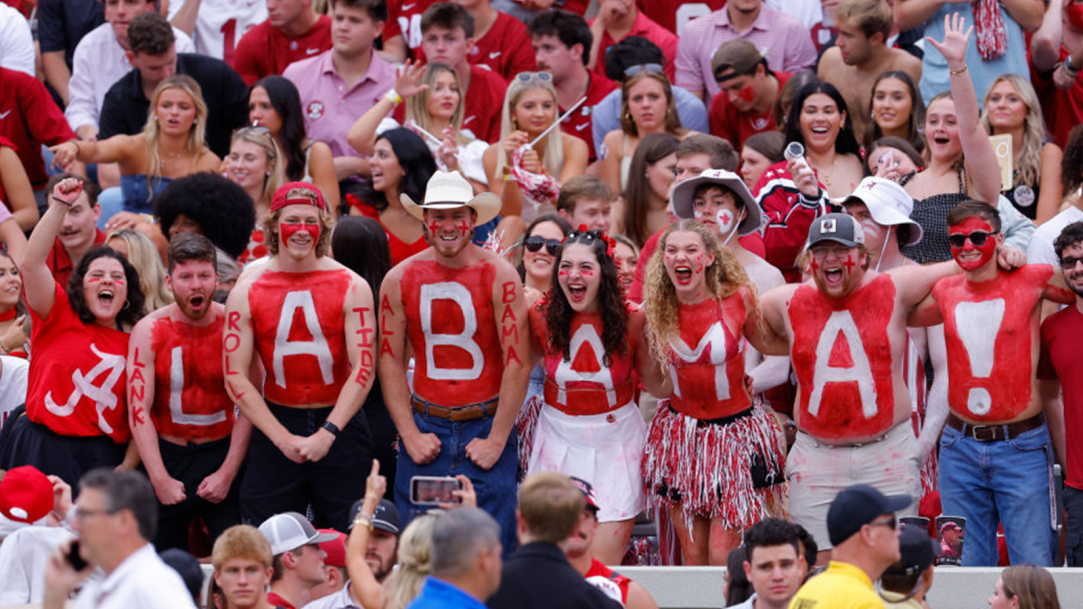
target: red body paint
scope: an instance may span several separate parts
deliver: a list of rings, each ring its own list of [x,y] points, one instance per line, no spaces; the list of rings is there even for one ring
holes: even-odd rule
[[[721,301],[711,299],[692,305],[679,305],[679,329],[680,343],[672,345],[671,374],[675,387],[669,403],[678,412],[699,419],[713,419],[729,416],[748,409],[752,403],[744,383],[745,366],[742,337],[739,333],[747,315],[742,294],[738,292]]]
[[[852,258],[852,254],[848,253],[846,261],[843,266],[846,266],[848,273],[852,272],[853,268],[856,264]]]
[[[267,373],[264,385],[264,394],[268,400],[288,406],[335,404],[344,382],[350,377],[350,364],[346,349],[343,304],[351,283],[350,273],[345,270],[300,273],[263,272],[250,287],[249,298],[256,349]],[[310,323],[313,313],[315,324]]]
[[[989,234],[983,246],[977,247],[968,239],[962,248],[951,247],[953,257],[964,270],[974,270],[983,266],[995,255],[997,246],[995,235]],[[985,220],[976,216],[967,217],[963,222],[949,228],[949,235],[968,235],[975,231],[987,233],[992,233],[992,226]],[[972,260],[960,260],[961,255],[977,251],[981,254],[979,258]]]
[[[155,354],[155,392],[151,416],[159,432],[193,441],[217,440],[230,435],[235,419],[234,405],[226,390],[222,360],[224,316],[220,316],[213,322],[201,328],[166,317],[156,320],[152,328],[152,343]]]
[[[486,401],[499,393],[504,358],[492,300],[496,270],[490,263],[482,262],[463,268],[449,268],[432,261],[413,261],[404,270],[400,284],[402,303],[407,317],[408,339],[415,355],[414,390],[420,397],[441,405],[455,407]],[[517,353],[509,348],[508,359],[520,360]]]
[[[748,84],[743,87],[737,91],[737,94],[740,99],[748,103],[754,102],[756,98],[756,89],[750,84]]]
[[[309,224],[280,222],[280,232],[281,242],[284,243],[289,240],[292,236],[298,232],[306,232],[311,236],[314,242],[319,239],[320,229],[319,224]]]
[[[865,286],[839,299],[826,297],[815,286],[803,285],[796,290],[788,308],[788,314],[793,333],[791,352],[793,366],[799,382],[799,409],[801,429],[816,437],[831,439],[861,438],[879,435],[891,427],[894,421],[895,403],[891,347],[888,329],[894,307],[895,287],[888,275],[881,275]],[[866,361],[871,373],[871,380],[872,396],[856,380],[830,381],[830,372],[857,373]],[[858,330],[859,344],[854,344],[843,331],[829,329],[841,326]],[[830,349],[827,354],[818,351],[823,341]],[[822,376],[817,392],[817,365]],[[815,397],[814,411],[809,411]],[[827,362],[817,360],[826,355]]]
[[[1025,411],[1033,400],[1032,390],[1035,374],[1033,352],[1038,330],[1034,315],[1043,290],[1053,271],[1048,265],[1029,265],[1010,273],[999,273],[995,279],[979,283],[968,282],[963,275],[941,279],[932,290],[943,316],[948,362],[948,400],[952,411],[969,419],[991,423],[1009,421]]]

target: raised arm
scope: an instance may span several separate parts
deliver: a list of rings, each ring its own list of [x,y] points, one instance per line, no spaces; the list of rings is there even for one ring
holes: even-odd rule
[[[1002,4],[1005,11],[1028,33],[1032,33],[1039,29],[1046,11],[1046,2],[1043,0],[1000,0],[1000,4]],[[1057,4],[1058,0],[1053,0],[1048,4]]]
[[[977,198],[995,206],[1001,189],[1000,170],[989,136],[980,122],[978,101],[966,62],[966,52],[973,25],[966,29],[965,18],[957,13],[945,16],[945,37],[943,41],[937,41],[929,37],[925,39],[945,57],[950,74],[951,92],[955,107],[960,139],[970,182]]]
[[[376,131],[381,121],[390,115],[399,102],[394,99],[395,95],[404,100],[427,89],[428,85],[417,85],[425,70],[425,66],[421,64],[414,64],[410,59],[398,70],[394,90],[383,96],[370,108],[356,120],[347,132],[347,141],[359,153],[367,156],[372,154],[376,138]]]
[[[31,231],[39,219],[39,214],[36,204],[32,187],[28,177],[15,150],[11,147],[3,146],[0,150],[0,174],[5,198],[2,202],[6,205],[23,231]]]
[[[135,153],[139,143],[138,136],[117,135],[104,140],[92,141],[87,140],[79,141],[72,140],[48,148],[55,154],[54,164],[67,172],[76,161],[84,163],[122,163],[130,159]]]
[[[1060,60],[1060,54],[1062,35],[1063,0],[1052,0],[1047,6],[1040,26],[1031,39],[1031,60],[1037,72],[1046,73],[1053,69]]]
[[[49,207],[31,235],[19,264],[27,305],[42,318],[48,318],[55,300],[56,290],[56,282],[47,264],[47,258],[54,245],[64,219],[71,206],[83,193],[82,183],[77,178],[68,178],[58,183],[51,192],[46,194]]]
[[[373,458],[371,470],[366,482],[366,490],[360,510],[356,516],[347,541],[346,566],[349,579],[349,594],[360,602],[365,609],[384,609],[384,596],[382,587],[373,574],[365,559],[369,538],[371,533],[370,528],[374,514],[386,490],[386,478],[379,474],[379,461]]]

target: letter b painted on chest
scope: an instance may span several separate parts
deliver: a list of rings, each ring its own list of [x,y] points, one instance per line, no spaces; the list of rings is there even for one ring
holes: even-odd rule
[[[455,281],[421,285],[419,308],[422,329],[425,342],[425,353],[428,376],[434,380],[474,380],[480,378],[485,362],[484,356],[480,347],[473,338],[477,330],[477,317],[469,289]],[[438,300],[446,300],[454,302],[461,311],[463,322],[462,332],[454,334],[433,332],[433,303]],[[463,350],[470,356],[471,364],[470,368],[443,368],[437,366],[434,355],[435,347],[455,347]]]

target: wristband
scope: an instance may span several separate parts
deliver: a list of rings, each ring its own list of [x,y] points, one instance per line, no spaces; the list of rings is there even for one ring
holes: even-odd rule
[[[331,421],[327,420],[320,427],[330,432],[333,436],[337,438],[341,432],[340,428]]]
[[[390,102],[395,106],[402,103],[403,99],[393,87],[383,96],[383,99]]]
[[[370,532],[373,530],[373,523],[371,518],[359,512],[355,518],[353,522],[354,525],[362,525],[366,527]]]
[[[968,67],[969,66],[965,65],[960,69],[956,70],[950,70],[950,76],[954,77],[955,76],[962,74],[968,71]]]
[[[1069,75],[1074,76],[1078,75],[1080,71],[1080,67],[1073,67],[1071,60],[1071,55],[1068,55],[1063,63],[1064,68]]]

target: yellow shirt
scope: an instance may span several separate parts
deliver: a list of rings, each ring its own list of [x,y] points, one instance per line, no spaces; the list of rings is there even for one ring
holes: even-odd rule
[[[884,602],[876,593],[872,582],[865,572],[850,564],[831,561],[827,569],[819,575],[812,578],[801,587],[789,605],[789,609],[884,609]]]

